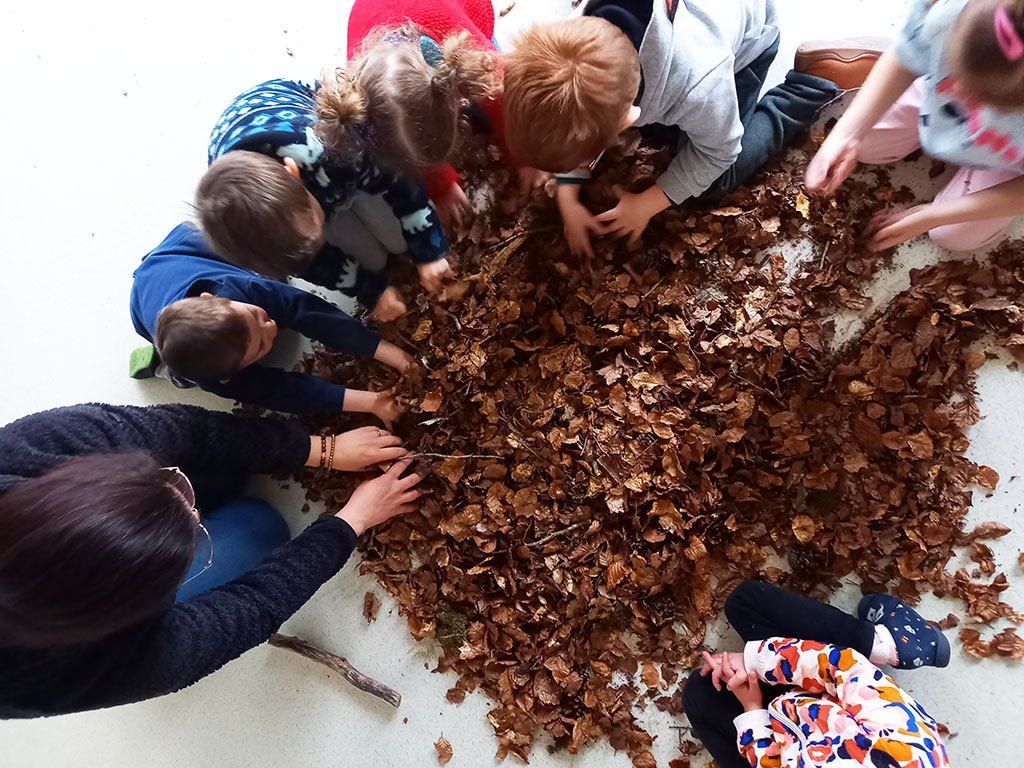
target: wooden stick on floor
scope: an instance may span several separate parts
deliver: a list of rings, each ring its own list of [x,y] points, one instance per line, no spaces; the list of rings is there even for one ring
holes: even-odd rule
[[[345,659],[315,646],[300,638],[278,634],[273,634],[268,641],[270,645],[291,651],[325,666],[338,673],[353,686],[382,700],[397,709],[401,702],[401,695],[393,689],[359,672]]]

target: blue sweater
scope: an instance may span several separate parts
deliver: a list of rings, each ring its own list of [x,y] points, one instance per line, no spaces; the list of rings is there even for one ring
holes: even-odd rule
[[[261,307],[282,328],[294,330],[333,349],[370,358],[374,356],[380,340],[378,335],[333,305],[307,292],[226,263],[211,251],[199,231],[189,223],[177,225],[160,245],[146,256],[136,271],[130,299],[130,312],[136,331],[150,342],[154,339],[158,314],[169,304],[207,292],[220,297]],[[341,411],[346,388],[313,376],[253,364],[245,368],[227,382],[194,382],[200,387],[221,396],[281,411],[294,412]]]
[[[448,253],[449,244],[427,192],[420,181],[399,175],[378,164],[371,154],[373,139],[352,130],[352,148],[343,153],[327,150],[314,131],[316,121],[315,90],[301,83],[279,78],[256,85],[236,97],[219,118],[210,138],[207,157],[210,163],[231,150],[255,151],[280,160],[288,156],[296,162],[304,186],[322,206],[328,221],[349,202],[355,191],[382,196],[399,220],[410,258],[417,266],[439,260]]]
[[[326,582],[340,570],[355,547],[356,537],[349,524],[338,518],[324,516],[240,578],[165,609],[154,616],[97,643],[57,649],[34,649],[9,646],[0,637],[0,719],[37,717],[102,708],[148,699],[187,687],[266,640]],[[55,409],[23,418],[0,429],[0,493],[73,458],[98,453],[143,450],[164,466],[179,466],[193,477],[263,473],[292,473],[302,468],[309,453],[309,434],[291,424],[214,412],[183,405],[139,407],[90,404]]]

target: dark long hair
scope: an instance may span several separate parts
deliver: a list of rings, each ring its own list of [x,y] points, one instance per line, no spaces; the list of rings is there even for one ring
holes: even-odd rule
[[[195,555],[197,525],[189,505],[167,483],[157,462],[146,453],[132,452],[77,457],[0,494],[0,646],[54,647],[95,642],[152,615],[171,603]]]

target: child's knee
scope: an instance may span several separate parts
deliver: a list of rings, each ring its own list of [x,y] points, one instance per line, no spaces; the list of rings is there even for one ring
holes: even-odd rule
[[[735,626],[759,604],[761,594],[765,585],[761,582],[750,580],[742,582],[730,593],[725,602],[724,610],[729,623]]]

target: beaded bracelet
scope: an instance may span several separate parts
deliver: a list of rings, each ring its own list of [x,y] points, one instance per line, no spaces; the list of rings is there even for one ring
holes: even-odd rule
[[[319,468],[321,469],[325,468],[325,463],[327,456],[327,440],[325,435],[321,435],[321,450]]]

